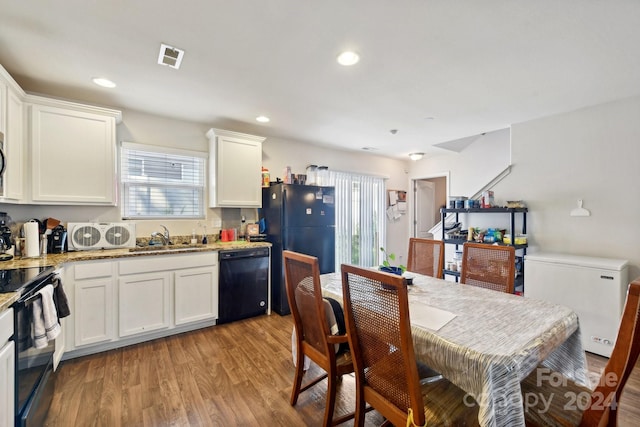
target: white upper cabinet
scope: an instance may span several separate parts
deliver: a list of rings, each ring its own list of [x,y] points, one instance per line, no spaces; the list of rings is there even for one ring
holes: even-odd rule
[[[261,207],[262,202],[261,179],[262,151],[262,144],[265,138],[257,136],[211,128],[206,134],[209,140],[209,207]]]
[[[22,202],[25,197],[24,193],[25,147],[27,143],[25,135],[25,122],[23,101],[25,94],[22,90],[6,71],[0,65],[0,132],[4,132],[4,144],[3,149],[5,156],[6,169],[1,179],[0,192],[0,200],[14,202]]]
[[[31,143],[31,203],[38,204],[97,205],[116,205],[116,121],[121,121],[121,111],[28,95],[26,99],[30,110],[29,122]]]

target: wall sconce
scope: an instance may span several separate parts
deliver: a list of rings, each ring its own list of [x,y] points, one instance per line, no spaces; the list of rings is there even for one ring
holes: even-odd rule
[[[421,152],[417,152],[415,153],[410,153],[409,156],[411,160],[416,161],[422,159],[424,155],[425,154]]]

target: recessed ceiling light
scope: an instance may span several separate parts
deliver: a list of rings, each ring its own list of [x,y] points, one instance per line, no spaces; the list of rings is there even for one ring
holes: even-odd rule
[[[337,58],[337,62],[342,65],[345,66],[351,66],[359,62],[359,56],[357,53],[350,51],[345,51],[340,54]]]
[[[424,153],[420,152],[415,152],[417,153],[413,153],[409,154],[410,159],[414,161],[416,161],[422,159],[424,155]]]
[[[268,117],[264,116],[261,115],[261,116],[256,117],[256,121],[263,123],[266,123],[270,121],[270,119]]]
[[[362,147],[362,150],[369,151],[375,151],[378,149],[374,147],[364,146],[366,147]]]
[[[99,77],[97,77],[92,79],[93,82],[98,85],[107,88],[115,88],[116,84],[112,81],[108,79]]]

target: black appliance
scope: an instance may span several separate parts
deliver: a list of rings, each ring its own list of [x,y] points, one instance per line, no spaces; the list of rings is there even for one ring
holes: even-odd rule
[[[14,310],[14,334],[13,339],[15,346],[15,401],[16,426],[36,426],[43,425],[53,396],[54,387],[53,368],[53,358],[55,347],[55,341],[51,339],[44,348],[36,349],[32,344],[31,330],[32,318],[32,304],[41,297],[38,291],[48,284],[54,284],[54,267],[34,267],[8,270],[0,270],[0,293],[11,292],[20,292],[20,297],[12,306]]]
[[[48,248],[47,247],[48,253],[55,254],[59,254],[64,253],[68,251],[67,246],[67,232],[63,225],[58,225],[53,228],[51,235],[48,238],[47,242]]]
[[[317,257],[321,274],[335,272],[335,187],[328,187],[285,184],[276,184],[263,189],[262,208],[262,215],[265,221],[267,240],[272,244],[271,269],[271,304],[274,311],[282,315],[290,314],[290,310],[286,294],[282,250],[289,250]]]
[[[227,323],[233,321],[251,317],[266,313],[268,306],[269,267],[269,247],[219,251],[219,308],[217,324]]]
[[[8,250],[12,247],[12,234],[10,228],[6,224],[4,220],[0,220],[0,261],[11,260],[13,256],[4,252]]]

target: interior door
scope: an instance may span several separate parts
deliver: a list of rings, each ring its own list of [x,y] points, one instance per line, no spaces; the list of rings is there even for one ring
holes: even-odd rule
[[[436,186],[433,182],[426,180],[415,180],[415,211],[414,236],[420,238],[428,238],[433,237],[429,231],[435,224],[434,216],[434,212],[436,208],[435,203],[435,192]]]

